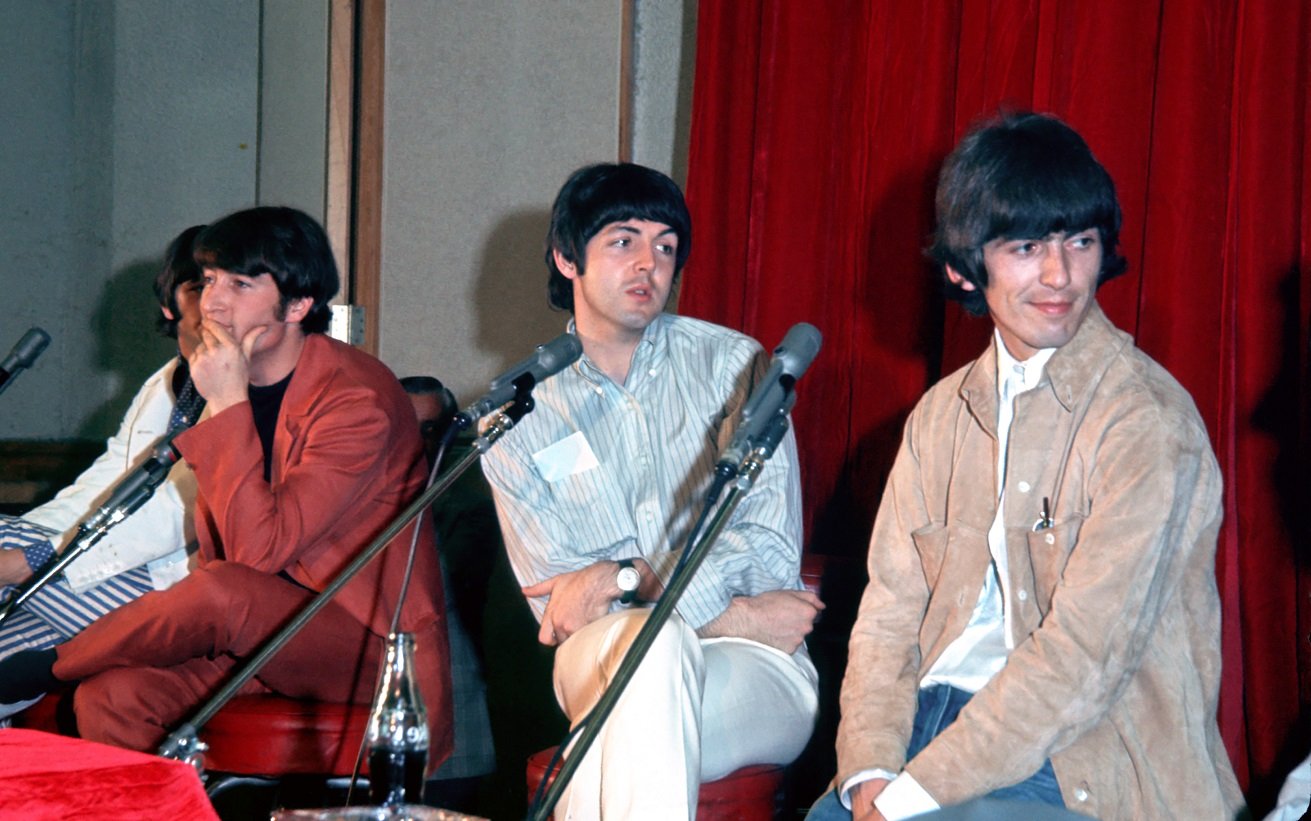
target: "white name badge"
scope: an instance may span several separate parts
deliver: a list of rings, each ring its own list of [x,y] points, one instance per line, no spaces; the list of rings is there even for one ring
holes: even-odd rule
[[[533,454],[532,458],[539,472],[546,481],[554,483],[570,476],[590,470],[598,466],[599,462],[582,432],[579,431]]]

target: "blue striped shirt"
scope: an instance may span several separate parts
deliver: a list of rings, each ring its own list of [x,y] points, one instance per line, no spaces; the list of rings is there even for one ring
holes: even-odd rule
[[[617,385],[586,357],[535,388],[536,408],[483,457],[484,472],[493,489],[509,558],[521,583],[527,585],[604,560],[643,557],[666,583],[701,505],[720,451],[731,437],[741,408],[767,365],[759,344],[745,335],[698,320],[665,314],[657,318],[646,330],[634,354],[625,385]],[[750,493],[743,500],[677,605],[680,615],[692,628],[700,628],[724,612],[732,597],[800,587],[799,567],[802,538],[802,507],[795,438],[790,430]],[[546,601],[529,600],[540,621]]]

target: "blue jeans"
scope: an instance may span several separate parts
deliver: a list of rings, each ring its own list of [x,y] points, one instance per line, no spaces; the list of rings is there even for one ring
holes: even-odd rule
[[[944,729],[954,721],[973,694],[945,685],[933,685],[919,691],[916,715],[906,757],[909,761],[922,750]],[[1064,808],[1064,804],[1050,759],[1048,759],[1039,771],[1025,781],[995,790],[986,796],[991,799],[1042,803]],[[822,796],[809,811],[805,821],[850,821],[853,813],[842,806],[836,788]]]

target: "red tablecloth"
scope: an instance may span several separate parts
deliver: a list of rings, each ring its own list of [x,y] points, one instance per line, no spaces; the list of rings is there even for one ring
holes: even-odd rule
[[[0,729],[0,819],[96,819],[103,821],[151,818],[217,820],[197,773],[184,763],[86,741],[31,730]]]

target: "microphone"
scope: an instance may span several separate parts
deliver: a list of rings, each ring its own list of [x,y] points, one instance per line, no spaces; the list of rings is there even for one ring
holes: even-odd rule
[[[518,388],[514,383],[527,374],[532,380],[529,388],[564,369],[578,360],[582,354],[582,344],[576,335],[565,333],[538,347],[532,355],[515,365],[492,381],[486,394],[461,412],[472,422],[490,413],[515,398]]]
[[[206,402],[195,390],[189,375],[179,392],[169,430],[158,442],[151,456],[116,484],[106,501],[91,515],[79,524],[76,538],[65,550],[47,562],[6,601],[0,607],[0,624],[75,560],[102,539],[111,528],[121,522],[142,506],[165,479],[179,456],[170,443],[174,438],[193,424]]]
[[[181,456],[172,446],[173,439],[192,426],[198,418],[205,405],[205,400],[195,389],[189,375],[178,392],[176,406],[170,428],[155,446],[151,455],[118,483],[104,503],[82,525],[82,532],[92,532],[98,529],[111,527],[129,516],[144,504],[165,480],[172,467]]]
[[[45,349],[50,341],[50,336],[42,329],[38,327],[33,327],[26,332],[6,358],[0,362],[0,393],[4,390],[8,383],[22,370],[30,367]]]
[[[793,326],[774,350],[769,370],[749,398],[741,414],[741,420],[732,440],[722,453],[717,465],[735,470],[745,456],[753,442],[769,431],[771,420],[776,417],[785,416],[795,402],[793,391],[796,382],[806,371],[818,353],[822,342],[822,335],[814,326],[803,322]]]

